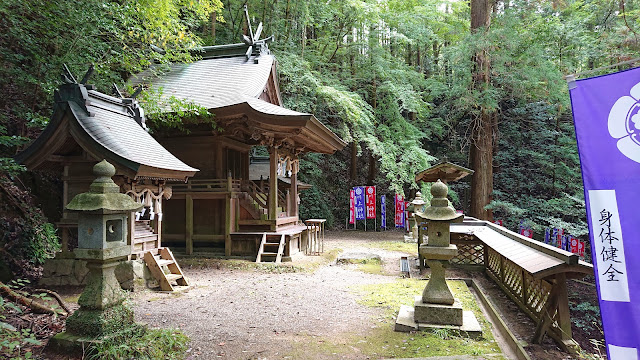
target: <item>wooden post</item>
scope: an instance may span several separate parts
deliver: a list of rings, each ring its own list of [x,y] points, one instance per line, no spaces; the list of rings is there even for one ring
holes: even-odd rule
[[[131,248],[131,252],[129,256],[129,260],[131,260],[134,249],[135,227],[135,212],[130,212],[129,215],[127,222],[128,229],[127,240]]]
[[[561,336],[562,340],[568,340],[572,339],[572,335],[570,315],[567,289],[566,282],[566,273],[557,273],[556,276],[556,287],[558,287],[558,300],[557,321],[559,326],[561,330]]]
[[[186,213],[185,217],[186,221],[185,233],[186,251],[187,256],[193,254],[193,202],[192,195],[188,194],[186,196],[186,210],[185,208]]]
[[[483,243],[483,261],[485,268],[485,272],[489,267],[489,249],[487,245]]]
[[[66,207],[69,201],[68,197],[69,197],[68,191],[69,191],[68,187],[69,165],[65,163],[63,171],[63,200],[62,198],[63,204],[63,219],[67,218]],[[66,227],[62,229],[61,243],[62,241],[61,248],[61,252],[69,252],[68,246],[69,232],[69,228]]]
[[[286,210],[287,216],[291,216],[292,202],[291,192],[290,189],[287,189],[286,192],[285,200],[287,205],[287,209]]]
[[[268,211],[270,221],[271,220],[277,220],[278,191],[277,184],[278,184],[277,173],[277,169],[279,157],[278,150],[275,148],[269,148],[270,160],[269,193]]]
[[[522,300],[525,307],[527,306],[527,301],[528,293],[527,295],[528,290],[526,280],[527,280],[526,276],[525,271],[524,269],[521,270],[522,284]]]
[[[297,174],[299,170],[299,164],[297,159],[294,160],[292,165],[291,184],[291,199],[290,212],[290,216],[298,216],[298,197],[297,178]]]
[[[225,200],[225,256],[231,256],[231,239],[230,235],[231,231],[231,223],[232,219],[231,217],[235,214],[231,214],[231,199],[230,194],[227,194]]]
[[[221,143],[219,142],[218,141],[215,145],[215,172],[216,178],[221,179],[223,179],[225,175],[224,173],[223,162],[223,153],[224,149]]]

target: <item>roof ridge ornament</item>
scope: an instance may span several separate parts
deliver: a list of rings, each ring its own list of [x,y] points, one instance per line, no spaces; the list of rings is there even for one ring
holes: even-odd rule
[[[249,60],[254,51],[254,45],[258,51],[256,56],[258,57],[264,53],[269,54],[270,52],[268,48],[267,43],[273,41],[274,36],[272,35],[267,38],[263,39],[259,39],[263,29],[263,24],[264,23],[260,22],[254,34],[251,25],[251,21],[250,17],[248,13],[248,7],[246,3],[244,6],[244,11],[246,18],[248,28],[249,32],[249,36],[243,34],[242,37],[245,44],[249,46],[245,54],[245,57],[247,61]],[[253,60],[257,63],[258,59]]]
[[[94,67],[92,63],[79,84],[66,64],[63,64],[63,70],[61,77],[63,83],[54,92],[54,100],[56,104],[66,103],[70,101],[73,102],[79,106],[90,116],[94,116],[94,114],[88,110],[87,105],[89,101],[88,96],[88,90],[95,90],[94,86],[87,83],[94,71]]]

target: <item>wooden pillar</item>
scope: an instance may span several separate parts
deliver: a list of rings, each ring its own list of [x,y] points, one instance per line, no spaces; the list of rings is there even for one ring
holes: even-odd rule
[[[66,205],[68,205],[69,200],[68,187],[69,165],[65,163],[63,171],[63,200],[62,198],[63,204],[63,219],[67,219]],[[62,229],[61,244],[61,252],[69,252],[68,246],[69,234],[69,228],[65,227]]]
[[[292,172],[290,180],[291,180],[291,197],[290,212],[290,216],[298,216],[298,194],[297,175],[299,167],[298,159],[294,159],[292,166]]]
[[[185,208],[186,213],[185,217],[186,221],[185,220],[186,225],[185,230],[186,254],[190,256],[193,252],[193,202],[192,195],[188,194],[186,196],[186,210]]]
[[[223,154],[224,148],[223,148],[221,143],[217,142],[215,146],[215,174],[216,178],[221,179],[225,177],[224,171]]]
[[[269,220],[277,220],[278,194],[278,190],[277,186],[278,182],[277,173],[277,169],[279,157],[278,149],[274,148],[269,148],[270,160],[269,185],[268,211]]]
[[[128,229],[127,240],[131,248],[131,252],[129,256],[129,260],[130,259],[132,258],[131,254],[133,254],[134,250],[135,224],[136,220],[135,219],[135,212],[130,212],[129,215],[127,222]]]
[[[556,276],[556,282],[555,286],[558,287],[557,320],[558,324],[561,330],[561,337],[563,341],[572,339],[572,335],[570,315],[567,289],[566,282],[566,273],[557,273]]]
[[[230,238],[231,228],[232,216],[234,216],[231,211],[231,195],[230,193],[225,196],[225,256],[231,256],[231,236]]]

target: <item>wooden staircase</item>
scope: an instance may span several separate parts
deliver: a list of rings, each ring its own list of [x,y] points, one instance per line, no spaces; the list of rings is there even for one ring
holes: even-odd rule
[[[261,244],[260,244],[256,260],[257,263],[264,262],[270,262],[281,263],[284,252],[285,242],[285,234],[273,234],[263,233]]]
[[[151,252],[144,252],[144,260],[152,275],[158,282],[162,291],[175,291],[180,289],[180,287],[188,287],[189,285],[173,255],[169,248],[162,248],[158,249],[158,255],[155,255]]]
[[[144,252],[151,250],[157,249],[159,247],[159,243],[158,234],[155,233],[154,230],[149,223],[149,220],[141,220],[139,221],[135,221],[135,225],[133,237],[133,241],[132,254],[134,258],[138,258],[142,257]]]
[[[268,219],[268,190],[268,186],[263,185],[262,187],[257,185],[254,181],[249,181],[244,183],[243,182],[242,190],[244,195],[240,197],[241,201],[240,203],[251,215],[256,220],[264,220]],[[278,199],[277,214],[286,213],[286,203],[287,205],[285,194],[278,190]]]

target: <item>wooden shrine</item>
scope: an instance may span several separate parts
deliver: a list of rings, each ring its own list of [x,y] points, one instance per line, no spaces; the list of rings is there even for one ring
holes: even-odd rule
[[[198,53],[203,59],[192,63],[171,65],[170,70],[159,75],[153,68],[130,79],[133,85],[148,84],[154,89],[162,89],[163,96],[176,98],[205,108],[214,115],[216,129],[198,122],[182,123],[188,132],[158,132],[157,140],[181,160],[200,169],[199,173],[185,183],[172,182],[173,197],[164,204],[166,220],[163,229],[163,240],[173,248],[183,248],[187,255],[197,252],[255,259],[268,257],[288,261],[291,255],[303,250],[306,231],[298,216],[299,192],[304,186],[297,179],[300,155],[306,152],[331,154],[347,145],[342,140],[312,115],[283,108],[277,78],[276,63],[267,46],[268,39],[260,41],[258,32],[244,43],[204,47]],[[251,162],[251,155],[259,146],[266,150],[268,162]],[[269,243],[268,238],[276,239],[284,246],[273,246],[275,251],[267,251],[262,244]]]
[[[130,214],[127,234],[132,256],[141,257],[144,252],[158,252],[161,245],[162,225],[166,218],[162,203],[171,197],[172,192],[166,181],[185,181],[194,175],[198,170],[185,164],[162,147],[146,130],[144,113],[135,99],[110,96],[95,90],[93,86],[86,84],[92,72],[92,67],[80,82],[76,81],[66,67],[62,77],[64,82],[56,91],[54,110],[50,122],[39,137],[15,157],[16,161],[24,165],[30,170],[48,171],[61,175],[63,182],[63,215],[56,224],[61,231],[62,251],[68,257],[72,257],[73,239],[77,238],[77,215],[64,209],[75,195],[88,191],[93,178],[92,169],[95,164],[105,159],[116,167],[114,179],[123,193],[130,195],[136,201],[144,205],[143,211]]]

